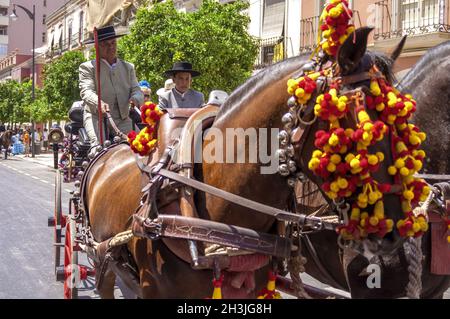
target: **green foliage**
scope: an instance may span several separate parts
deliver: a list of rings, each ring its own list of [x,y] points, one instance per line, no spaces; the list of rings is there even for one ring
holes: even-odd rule
[[[207,95],[212,89],[221,89],[230,92],[242,83],[250,76],[257,53],[257,46],[255,40],[248,34],[247,29],[250,19],[243,11],[248,8],[248,2],[238,1],[231,4],[223,5],[214,0],[204,0],[202,6],[198,11],[190,13],[177,12],[172,1],[156,4],[150,8],[142,8],[138,10],[136,20],[131,29],[130,35],[122,38],[119,42],[119,54],[135,65],[138,79],[146,79],[152,84],[153,92],[164,85],[164,72],[172,67],[174,62],[185,60],[191,62],[196,70],[203,74],[194,80],[193,87]]]
[[[66,53],[56,60],[44,67],[44,85],[42,93],[42,98],[34,106],[37,112],[39,110],[39,106],[43,106],[47,102],[48,111],[52,119],[60,120],[61,119],[67,118],[68,111],[73,102],[80,99],[80,94],[78,82],[78,68],[81,63],[85,62],[85,59],[81,51],[71,51]],[[35,116],[44,116],[45,112],[39,112]]]

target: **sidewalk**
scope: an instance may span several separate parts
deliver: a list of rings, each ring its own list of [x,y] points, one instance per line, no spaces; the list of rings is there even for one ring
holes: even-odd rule
[[[32,162],[37,164],[44,165],[53,169],[54,167],[54,161],[53,152],[50,152],[46,153],[42,153],[38,155],[36,155],[33,159],[30,154],[30,157],[26,157],[22,154],[16,155],[13,157],[22,159],[26,161]],[[61,153],[58,153],[58,159],[61,155]]]

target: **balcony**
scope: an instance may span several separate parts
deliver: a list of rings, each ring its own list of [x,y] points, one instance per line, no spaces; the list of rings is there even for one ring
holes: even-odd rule
[[[320,16],[315,16],[300,20],[300,53],[312,52],[316,48],[317,44],[318,35],[319,27],[319,22]],[[357,28],[361,26],[361,21],[359,13],[357,10],[353,10],[354,18],[354,23]]]
[[[261,69],[275,63],[286,59],[287,57],[286,51],[284,46],[286,41],[289,39],[285,37],[272,37],[274,38],[260,39],[259,38],[258,43],[259,51],[257,60],[254,65],[255,69]]]
[[[449,10],[450,0],[400,0],[396,1],[390,0],[383,0],[376,3],[376,26],[374,37],[375,43],[375,47],[382,50],[394,46],[401,36],[408,35],[408,40],[405,49],[410,50],[426,49],[432,47],[450,39]]]

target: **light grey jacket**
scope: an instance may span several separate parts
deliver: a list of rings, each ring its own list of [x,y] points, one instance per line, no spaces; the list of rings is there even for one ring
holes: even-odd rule
[[[105,60],[101,60],[100,74],[101,96],[103,102],[107,103],[110,107],[111,115],[113,119],[124,120],[128,118],[129,114],[129,101],[131,98],[138,107],[144,103],[144,97],[136,78],[134,67],[131,63],[117,59],[117,62],[112,69]],[[93,114],[97,114],[97,106],[98,100],[96,74],[96,62],[93,60],[81,64],[79,68],[79,81],[80,95],[85,104],[85,111]]]
[[[198,108],[204,105],[204,95],[200,92],[190,89],[182,95],[173,88],[173,89],[163,93],[159,96],[159,106],[163,108]]]

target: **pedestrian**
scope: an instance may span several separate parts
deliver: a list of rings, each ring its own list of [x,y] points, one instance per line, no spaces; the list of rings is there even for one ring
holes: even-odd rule
[[[100,65],[101,111],[104,113],[110,112],[112,118],[119,130],[126,134],[132,129],[132,122],[129,116],[129,111],[130,107],[139,106],[143,104],[143,95],[136,78],[134,66],[132,64],[122,60],[117,57],[117,46],[116,39],[122,35],[116,34],[115,30],[113,26],[108,26],[103,28],[98,29],[98,33]],[[83,121],[92,146],[98,145],[100,141],[99,135],[97,105],[98,101],[97,90],[96,61],[92,60],[81,64],[79,68],[79,79],[80,95],[85,105]],[[113,132],[112,128],[109,124],[108,132]],[[85,43],[95,43],[92,39]]]
[[[23,140],[23,142],[25,150],[25,157],[29,157],[30,149],[30,136],[28,132],[28,130],[25,130],[22,136]]]
[[[46,128],[44,128],[43,135],[43,146],[46,153],[48,150],[48,129]]]
[[[144,103],[151,100],[151,96],[152,92],[150,83],[148,81],[144,80],[143,80],[139,82],[139,84],[140,88],[144,95]]]
[[[171,78],[165,81],[164,87],[157,90],[156,94],[159,96],[163,93],[169,91],[176,86],[175,85],[175,84]]]
[[[200,92],[191,89],[192,78],[200,75],[201,73],[192,69],[192,64],[188,62],[176,62],[171,69],[165,72],[165,76],[170,76],[175,84],[175,87],[168,91],[163,93],[159,97],[159,106],[163,108],[197,108],[204,105],[204,95]]]

